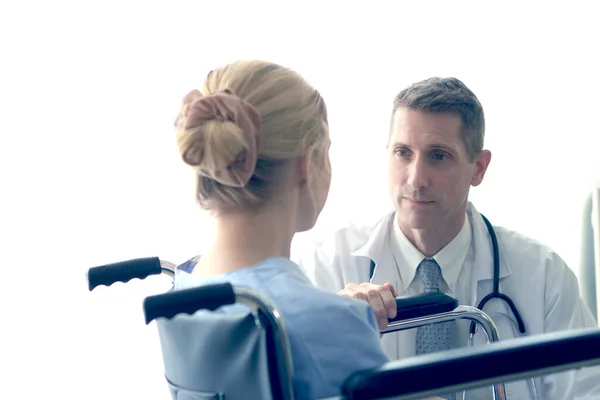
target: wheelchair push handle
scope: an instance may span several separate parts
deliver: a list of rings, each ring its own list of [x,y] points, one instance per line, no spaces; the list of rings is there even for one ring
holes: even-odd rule
[[[458,300],[446,294],[439,292],[432,292],[413,295],[401,296],[396,298],[397,314],[395,318],[388,320],[391,322],[401,321],[415,318],[419,318],[449,312],[457,308],[459,304]]]
[[[157,257],[149,257],[145,258],[141,258],[124,261],[91,268],[87,271],[86,275],[90,292],[96,287],[102,285],[109,286],[117,282],[121,282],[125,283],[134,278],[144,279],[150,275],[157,275],[162,273],[161,260]]]
[[[143,304],[146,324],[149,324],[153,319],[164,318],[170,319],[178,315],[183,313],[191,315],[200,310],[215,310],[222,306],[229,305],[236,303],[236,295],[233,286],[229,283],[219,283],[192,288],[172,291],[161,294],[146,297]]]

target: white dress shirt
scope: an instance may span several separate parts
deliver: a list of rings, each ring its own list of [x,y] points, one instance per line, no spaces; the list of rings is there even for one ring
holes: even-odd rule
[[[472,228],[468,218],[466,218],[463,226],[453,240],[432,257],[440,265],[443,281],[440,285],[440,291],[458,299],[461,304],[467,304],[471,291],[470,279],[459,279],[459,275],[471,276],[474,260],[471,242],[472,238]],[[394,222],[390,227],[389,242],[391,251],[400,276],[400,285],[397,289],[400,295],[410,295],[423,293],[423,283],[417,272],[418,266],[425,257],[408,239],[399,227],[398,223]],[[398,346],[401,353],[396,356],[403,357],[415,354],[416,329],[401,332],[403,345]],[[457,321],[454,339],[457,347],[463,347],[467,344],[469,323],[465,321]]]

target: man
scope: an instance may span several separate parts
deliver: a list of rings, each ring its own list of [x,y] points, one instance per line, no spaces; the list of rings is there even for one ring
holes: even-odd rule
[[[389,189],[395,208],[372,226],[350,226],[336,232],[331,240],[320,243],[313,252],[300,254],[297,261],[318,286],[370,302],[382,329],[396,313],[394,297],[438,290],[458,299],[460,304],[475,306],[493,289],[493,260],[490,234],[482,216],[468,200],[470,187],[481,184],[491,159],[491,152],[483,149],[485,125],[483,109],[476,96],[457,78],[432,78],[414,84],[400,92],[394,102],[390,132],[387,146]],[[576,277],[560,257],[542,244],[504,228],[495,226],[500,258],[500,291],[512,299],[525,323],[526,335],[597,326],[590,312],[581,299]],[[383,335],[382,344],[392,360],[432,351],[426,343],[439,343],[433,351],[466,346],[469,324],[462,320]],[[537,393],[540,399],[600,398],[600,386],[589,368],[535,379]],[[484,311],[494,319],[502,339],[520,336],[515,317],[505,302],[494,298],[485,305]],[[521,399],[532,398],[527,381],[506,384],[507,392]]]

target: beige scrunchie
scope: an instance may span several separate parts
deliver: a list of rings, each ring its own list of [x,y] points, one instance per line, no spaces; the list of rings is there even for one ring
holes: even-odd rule
[[[202,95],[198,90],[192,90],[183,100],[182,110],[175,122],[176,127],[183,130],[194,128],[201,130],[204,123],[211,120],[229,121],[237,125],[245,134],[250,136],[252,140],[248,140],[249,148],[240,152],[234,159],[228,161],[225,168],[212,170],[198,169],[199,173],[225,185],[237,187],[244,187],[248,182],[254,173],[261,142],[261,116],[256,108],[242,99],[230,90],[228,89],[206,96]]]

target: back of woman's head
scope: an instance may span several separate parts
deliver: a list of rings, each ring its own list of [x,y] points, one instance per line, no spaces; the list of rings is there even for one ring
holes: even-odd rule
[[[327,136],[327,118],[325,104],[319,93],[297,73],[287,68],[265,61],[238,61],[210,72],[201,91],[191,91],[184,99],[181,112],[176,121],[177,141],[183,160],[198,172],[197,185],[197,200],[204,209],[218,212],[255,210],[264,205],[281,185],[289,161],[302,155],[312,145],[318,154],[326,151],[324,140]]]

